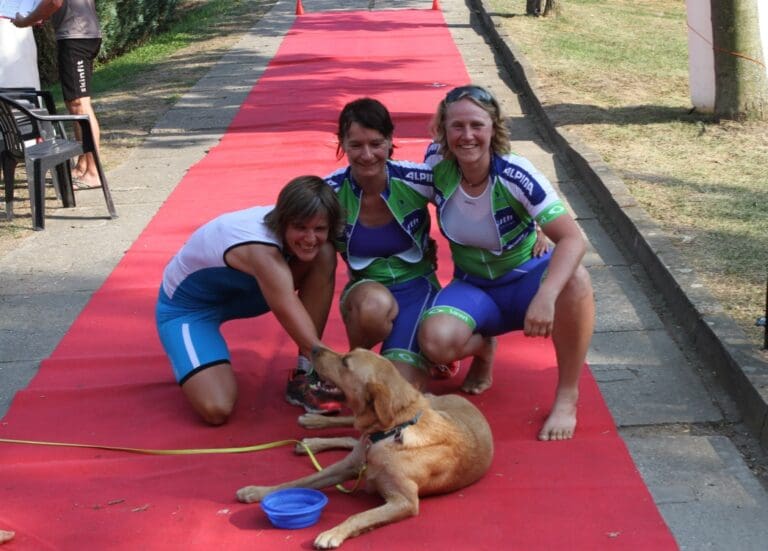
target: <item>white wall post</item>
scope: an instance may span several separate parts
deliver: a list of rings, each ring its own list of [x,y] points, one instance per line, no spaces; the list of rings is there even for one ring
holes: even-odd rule
[[[689,65],[689,84],[692,103],[697,111],[711,114],[714,110],[715,96],[715,76],[712,23],[710,2],[699,0],[686,0],[688,35]]]

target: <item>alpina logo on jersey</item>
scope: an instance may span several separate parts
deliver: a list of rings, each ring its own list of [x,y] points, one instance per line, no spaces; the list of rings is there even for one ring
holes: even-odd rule
[[[504,175],[515,181],[523,190],[528,197],[532,197],[534,192],[534,181],[530,179],[526,173],[519,169],[510,167],[504,170]]]
[[[417,182],[432,181],[432,175],[430,172],[412,171],[406,174],[405,177],[410,180]]]

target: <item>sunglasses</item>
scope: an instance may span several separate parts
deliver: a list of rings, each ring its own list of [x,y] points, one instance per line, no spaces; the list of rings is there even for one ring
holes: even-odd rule
[[[467,97],[469,97],[477,101],[488,104],[494,104],[494,97],[487,91],[481,87],[470,85],[455,88],[446,94],[445,99],[446,104],[455,102]]]

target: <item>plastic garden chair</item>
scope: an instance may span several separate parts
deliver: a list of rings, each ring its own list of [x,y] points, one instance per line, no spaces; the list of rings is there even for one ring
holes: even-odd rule
[[[92,153],[97,169],[110,218],[117,216],[104,172],[96,148],[88,115],[69,115],[41,114],[19,100],[15,93],[0,94],[0,129],[5,145],[0,154],[4,174],[6,213],[8,218],[12,218],[14,173],[16,166],[21,160],[25,161],[34,230],[44,230],[45,176],[48,171],[54,172],[64,207],[75,207],[75,202],[70,165],[70,160],[84,153]],[[65,122],[71,122],[80,126],[82,142],[65,138],[61,129]],[[30,140],[34,141],[34,145],[28,145]]]

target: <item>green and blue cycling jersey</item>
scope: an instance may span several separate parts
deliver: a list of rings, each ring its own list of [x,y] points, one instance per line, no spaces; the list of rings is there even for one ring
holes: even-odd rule
[[[434,196],[432,169],[427,164],[389,160],[387,164],[387,185],[382,196],[398,225],[410,237],[412,244],[408,249],[386,257],[350,254],[350,242],[357,227],[361,205],[362,189],[354,180],[350,167],[337,170],[324,179],[335,191],[346,214],[344,232],[335,241],[336,248],[348,266],[351,281],[363,279],[373,280],[387,286],[399,284],[421,276],[434,274],[436,264],[434,244],[429,237],[431,220],[427,206]]]
[[[532,250],[536,241],[535,222],[542,226],[568,212],[548,179],[526,159],[514,154],[492,155],[490,175],[491,179],[491,209],[499,237],[499,247],[494,250],[460,244],[449,235],[441,223],[441,214],[444,206],[459,187],[461,175],[456,161],[443,159],[439,152],[439,144],[433,143],[427,148],[424,161],[433,168],[435,194],[434,199],[438,214],[438,224],[443,235],[448,239],[455,267],[463,273],[490,280],[495,280],[531,259]]]

